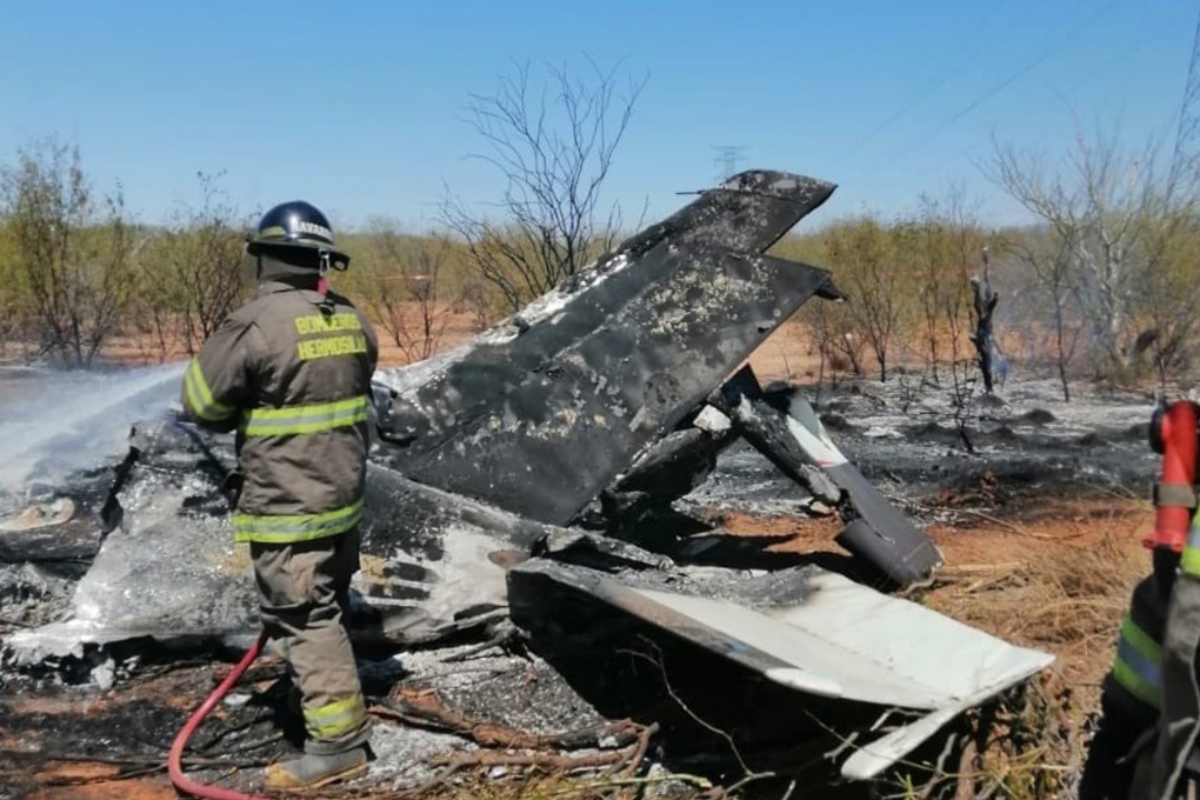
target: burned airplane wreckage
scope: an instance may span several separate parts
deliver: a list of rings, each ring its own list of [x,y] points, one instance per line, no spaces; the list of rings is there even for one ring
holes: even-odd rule
[[[516,629],[552,663],[574,664],[579,687],[635,634],[696,658],[710,658],[790,709],[844,704],[868,722],[891,708],[906,718],[838,764],[847,779],[870,779],[917,747],[960,713],[1023,682],[1053,661],[1050,655],[1016,647],[887,592],[930,579],[943,563],[935,544],[862,476],[839,450],[810,404],[792,385],[762,387],[743,362],[806,301],[843,298],[828,270],[765,255],[766,250],[831,196],[835,185],[789,173],[751,170],[704,191],[674,215],[639,233],[509,319],[424,362],[378,372],[363,537],[363,570],[355,577],[357,639],[402,649],[493,637]],[[125,458],[91,482],[94,489],[58,488],[63,521],[0,534],[1,560],[50,560],[73,548],[90,562],[61,618],[10,636],[5,645],[21,664],[130,640],[250,642],[259,630],[249,561],[232,543],[221,482],[234,463],[232,436],[209,434],[177,420],[165,412],[136,425]],[[844,573],[812,563],[752,571],[702,558],[705,547],[672,528],[670,508],[711,474],[720,451],[743,438],[807,493],[838,513],[845,525],[836,539],[854,568]],[[576,646],[575,659],[549,653]]]

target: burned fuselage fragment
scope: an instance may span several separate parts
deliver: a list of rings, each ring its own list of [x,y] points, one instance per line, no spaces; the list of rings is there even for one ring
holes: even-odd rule
[[[400,393],[385,423],[383,435],[406,442],[383,456],[387,463],[413,479],[479,499],[546,523],[567,524],[650,443],[668,433],[779,325],[814,294],[836,293],[827,271],[761,254],[785,233],[830,196],[832,184],[779,173],[752,173],[718,187],[664,222],[625,242],[573,282],[542,299],[512,320],[513,334],[501,339],[486,334],[462,350],[431,379]]]
[[[713,455],[739,435],[751,434],[742,418],[730,430],[714,431],[695,421],[741,363],[779,326],[812,297],[841,298],[829,271],[762,254],[796,224],[827,200],[835,185],[786,172],[752,171],[735,176],[666,219],[630,239],[504,323],[456,349],[390,378],[397,391],[380,419],[381,461],[413,480],[482,501],[551,525],[580,525],[618,532],[651,507],[663,507],[686,492],[711,469]],[[867,547],[848,548],[900,585],[927,578],[942,561],[930,541],[893,508],[856,508],[867,492],[847,490],[845,481],[823,480],[831,495],[819,498],[844,507],[852,518],[875,521]],[[669,458],[673,473],[658,484],[658,497],[645,486],[649,471]],[[855,544],[864,536],[846,535],[838,541]],[[798,447],[790,438],[775,444]]]

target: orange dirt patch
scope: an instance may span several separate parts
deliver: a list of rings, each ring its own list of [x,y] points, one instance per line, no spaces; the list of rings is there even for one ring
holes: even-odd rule
[[[122,767],[115,764],[82,760],[78,761],[49,760],[33,768],[16,766],[11,770],[0,768],[0,787],[17,791],[14,796],[30,800],[172,800],[178,796],[166,775],[160,774],[122,777]]]
[[[110,765],[87,763],[77,763],[44,771],[37,776],[39,788],[24,796],[29,800],[176,800],[179,796],[167,777],[121,779],[116,777],[119,769]]]
[[[116,724],[108,716],[123,710],[169,707],[189,712],[219,680],[217,665],[189,664],[102,692],[51,689],[47,694],[16,692],[0,699],[0,716],[10,724],[0,732],[0,788],[14,788],[15,796],[35,800],[163,800],[177,796],[165,771],[165,761],[153,756],[129,755],[128,745],[114,745],[111,752],[78,747],[75,739],[95,723],[97,738],[104,736],[105,727]],[[222,706],[209,716],[218,721],[229,712]],[[65,732],[61,738],[56,737],[55,730],[61,724]],[[277,659],[267,658],[262,668],[270,667]],[[127,728],[113,733],[119,740]],[[146,733],[147,741],[158,735]]]
[[[779,515],[761,516],[740,512],[723,510],[704,515],[707,522],[729,533],[740,537],[772,539],[773,543],[763,548],[764,552],[797,553],[826,552],[842,552],[832,540],[844,525],[836,516],[810,518],[783,514]]]
[[[19,715],[72,715],[101,713],[107,708],[107,704],[103,699],[95,697],[88,698],[61,696],[26,696],[19,695],[0,701],[10,711]]]
[[[120,774],[120,769],[116,765],[88,762],[66,761],[68,762],[53,762],[46,765],[41,771],[41,775],[46,782],[76,782],[114,777]]]
[[[747,360],[761,382],[779,379],[791,379],[801,382],[814,381],[820,374],[821,364],[815,341],[808,326],[799,320],[793,319],[784,323],[769,335]],[[833,376],[827,363],[824,376],[827,381]]]

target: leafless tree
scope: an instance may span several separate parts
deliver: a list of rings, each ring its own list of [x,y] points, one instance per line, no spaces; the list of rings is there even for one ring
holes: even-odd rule
[[[895,228],[899,249],[915,262],[914,276],[916,280],[913,305],[920,330],[927,368],[934,383],[938,384],[942,345],[945,334],[948,293],[958,291],[962,273],[958,252],[959,225],[965,224],[960,215],[961,195],[956,188],[949,195],[949,209],[942,200],[923,192],[919,199],[919,210],[915,218],[901,223]]]
[[[36,320],[31,313],[31,305],[21,269],[15,257],[9,221],[0,217],[0,283],[5,289],[0,295],[0,358],[6,359],[19,353],[24,354],[28,348],[30,335],[36,328]]]
[[[1200,188],[1197,184],[1193,157],[1185,152],[1172,165],[1163,188],[1156,192],[1155,201],[1139,223],[1139,270],[1134,281],[1136,290],[1131,293],[1130,306],[1138,324],[1131,354],[1136,360],[1148,355],[1161,386],[1166,386],[1169,374],[1176,374],[1191,366],[1198,326],[1195,310],[1200,301],[1200,285],[1196,280],[1196,269],[1200,261]]]
[[[444,236],[418,237],[405,235],[389,220],[374,220],[367,234],[370,242],[361,275],[360,291],[375,317],[410,362],[428,358],[437,350],[455,305],[445,296],[444,270],[452,250],[452,242]]]
[[[965,338],[969,338],[967,302],[966,292],[960,289],[950,289],[942,293],[942,311],[948,327],[950,352],[949,364],[951,383],[950,399],[953,417],[960,439],[969,453],[976,453],[971,436],[970,423],[974,406],[975,387],[978,375],[975,360],[964,356],[961,343]]]
[[[917,303],[923,328],[922,334],[926,351],[925,359],[932,381],[936,384],[939,379],[939,344],[942,338],[941,328],[945,285],[949,276],[947,266],[949,260],[946,255],[946,236],[941,223],[927,210],[919,226],[910,226],[903,240],[911,243],[919,262],[918,274],[921,280],[917,293]],[[923,205],[928,205],[928,199],[923,197]]]
[[[977,222],[978,205],[969,202],[961,186],[952,186],[943,200],[923,195],[917,224],[920,234],[915,248],[923,261],[916,274],[921,283],[919,315],[922,321],[936,380],[939,363],[948,373],[951,410],[959,438],[968,452],[975,452],[970,429],[978,373],[976,360],[965,354],[965,343],[973,341],[970,311],[973,265],[978,254],[983,250],[984,234]],[[948,345],[948,360],[944,361],[943,341]]]
[[[34,305],[43,351],[52,354],[70,367],[88,368],[108,337],[116,330],[132,288],[130,264],[137,242],[137,233],[128,221],[119,183],[114,194],[97,198],[83,170],[79,149],[49,138],[19,151],[16,166],[5,168],[0,176],[0,195],[9,225],[17,272],[21,275]]]
[[[800,312],[811,316],[811,328],[819,358],[819,385],[823,380],[827,365],[832,374],[831,383],[837,386],[838,374],[849,370],[854,377],[864,376],[863,358],[866,347],[866,338],[854,334],[855,323],[849,309],[850,298],[836,301],[822,301],[811,304]]]
[[[1071,281],[1089,325],[1093,343],[1110,365],[1119,369],[1129,366],[1131,305],[1136,276],[1147,268],[1142,221],[1153,215],[1156,207],[1162,202],[1164,189],[1171,190],[1174,184],[1154,171],[1154,146],[1133,157],[1123,157],[1112,140],[1099,135],[1094,142],[1079,134],[1066,175],[1053,172],[1039,155],[1021,155],[1010,146],[996,146],[995,156],[984,172],[1030,212],[1047,224],[1060,243],[1068,244]]]
[[[499,204],[502,219],[498,222],[479,216],[460,200],[447,198],[442,204],[441,217],[446,225],[465,240],[471,260],[480,274],[499,291],[506,305],[513,311],[576,273],[599,254],[611,248],[621,226],[620,204],[614,203],[602,220],[599,207],[601,192],[645,81],[629,82],[627,94],[617,98],[614,71],[604,73],[592,62],[593,82],[573,79],[564,68],[546,67],[550,78],[539,95],[531,90],[528,65],[517,65],[515,75],[502,77],[498,90],[491,96],[472,95],[470,109],[473,125],[491,151],[476,156],[496,169],[507,184]]]
[[[1075,250],[1074,242],[1059,236],[1048,235],[1043,231],[1027,231],[1024,236],[1010,241],[1008,248],[1033,273],[1037,291],[1050,302],[1054,359],[1065,402],[1070,400],[1069,365],[1075,357],[1082,327],[1078,322],[1078,312],[1072,277],[1072,254]]]

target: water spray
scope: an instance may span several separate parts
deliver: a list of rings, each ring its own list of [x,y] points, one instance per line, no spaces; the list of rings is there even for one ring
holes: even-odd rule
[[[158,412],[176,396],[185,364],[173,363],[159,366],[124,369],[114,373],[74,373],[52,372],[35,379],[39,390],[31,397],[5,403],[0,411],[0,484],[18,484],[29,480],[38,462],[53,462],[52,467],[65,471],[94,467],[124,442],[132,425]]]

